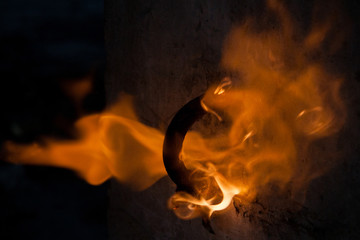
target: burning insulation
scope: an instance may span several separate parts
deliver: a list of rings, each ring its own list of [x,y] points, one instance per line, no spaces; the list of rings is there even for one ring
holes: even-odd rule
[[[191,173],[190,179],[197,194],[184,191],[176,192],[169,201],[169,205],[178,217],[188,219],[200,216],[210,217],[214,212],[226,209],[234,199],[245,204],[254,200],[261,190],[270,185],[277,186],[278,190],[289,188],[294,192],[304,188],[315,177],[322,173],[324,169],[319,170],[312,161],[305,161],[307,147],[315,140],[329,136],[337,132],[344,123],[345,111],[339,94],[342,78],[327,72],[321,60],[313,57],[316,52],[328,50],[335,51],[333,46],[324,46],[326,38],[331,30],[329,20],[314,24],[305,37],[296,36],[295,26],[285,8],[275,0],[268,2],[269,10],[278,15],[278,29],[254,29],[250,19],[245,23],[232,29],[225,41],[220,65],[228,75],[221,81],[220,85],[209,88],[201,100],[201,106],[207,113],[212,124],[206,126],[212,128],[211,134],[203,134],[195,130],[189,131],[186,135],[179,158]],[[123,96],[118,103],[102,113],[83,117],[76,124],[80,139],[72,141],[61,141],[53,139],[46,139],[40,144],[24,145],[8,142],[5,147],[9,154],[8,160],[15,163],[48,165],[72,169],[91,184],[99,184],[112,177],[139,190],[149,187],[166,174],[162,157],[164,133],[154,128],[146,126],[137,119],[129,97]]]

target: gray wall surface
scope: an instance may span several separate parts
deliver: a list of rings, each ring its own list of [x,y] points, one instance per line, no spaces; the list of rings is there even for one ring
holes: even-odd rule
[[[330,57],[325,61],[339,63],[334,71],[345,72],[345,79],[343,93],[348,110],[348,121],[339,135],[337,150],[344,153],[342,163],[322,177],[310,184],[306,201],[300,209],[296,204],[288,199],[265,198],[248,206],[237,206],[240,210],[238,214],[233,208],[227,213],[213,217],[212,222],[216,234],[212,235],[203,228],[200,219],[185,221],[178,219],[166,205],[168,198],[175,192],[175,186],[166,176],[144,192],[133,192],[114,180],[109,190],[110,200],[109,215],[109,239],[279,239],[360,239],[360,233],[357,228],[358,222],[360,187],[359,143],[358,126],[360,113],[359,108],[359,70],[356,63],[359,59],[359,50],[355,43],[359,39],[358,24],[358,4],[354,1],[346,1],[344,5],[345,12],[353,24],[354,34],[345,42],[340,54]],[[142,122],[164,130],[178,109],[188,101],[201,94],[212,84],[220,81],[221,72],[219,68],[222,46],[225,37],[235,23],[243,21],[249,15],[261,18],[265,5],[264,1],[235,1],[197,0],[177,1],[105,0],[105,36],[107,56],[106,86],[108,103],[113,102],[121,91],[134,95],[138,104],[137,110]],[[311,17],[312,1],[289,1],[288,7],[295,20],[305,27]],[[321,6],[326,8],[327,4],[323,2]]]

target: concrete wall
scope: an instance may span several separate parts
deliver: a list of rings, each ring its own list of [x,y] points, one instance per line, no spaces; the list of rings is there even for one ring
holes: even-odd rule
[[[233,24],[244,19],[249,15],[261,17],[265,1],[235,1],[197,0],[177,1],[105,0],[105,36],[107,56],[106,88],[109,103],[113,101],[120,92],[134,94],[138,103],[138,113],[144,123],[164,129],[178,109],[188,101],[204,92],[210,84],[220,80],[220,72],[218,66],[221,55],[222,42]],[[285,199],[279,200],[275,198],[263,205],[255,203],[248,209],[240,207],[240,213],[236,214],[234,209],[223,215],[216,216],[212,219],[216,235],[209,234],[202,226],[200,219],[185,221],[177,219],[166,206],[167,199],[174,193],[175,187],[167,176],[143,192],[133,192],[113,180],[109,192],[110,197],[109,220],[109,239],[270,239],[340,239],[353,239],[360,234],[356,229],[357,215],[351,210],[358,210],[359,205],[357,199],[358,191],[356,186],[360,186],[359,176],[354,169],[359,169],[356,152],[360,148],[356,144],[346,156],[348,161],[310,186],[309,200],[299,212],[293,210],[298,208],[295,203]],[[358,50],[352,45],[356,40],[356,33],[352,40],[348,42],[343,54],[337,57],[346,67],[339,66],[339,70],[346,70],[351,89],[344,90],[351,96],[346,99],[348,105],[358,101],[355,93],[359,93],[359,85],[354,74],[359,69],[354,65],[349,64],[349,58],[359,59]],[[306,24],[311,15],[309,10],[313,4],[308,1],[289,1],[289,7],[296,20]],[[345,5],[350,17],[356,20],[355,1],[348,1]],[[359,117],[355,116],[356,109],[350,109],[351,121],[353,125],[357,125]],[[344,139],[351,130],[346,127],[340,138]],[[348,185],[350,171],[354,184]],[[360,138],[353,134],[351,142],[355,142]],[[338,176],[338,181],[334,180],[331,176]],[[339,146],[343,151],[345,146]],[[260,216],[264,211],[266,216]],[[327,6],[324,1],[323,7]]]

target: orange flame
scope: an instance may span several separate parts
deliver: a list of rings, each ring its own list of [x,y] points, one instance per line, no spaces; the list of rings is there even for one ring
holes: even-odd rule
[[[100,114],[89,115],[81,119],[75,124],[80,134],[80,139],[71,141],[61,141],[53,139],[45,139],[43,146],[36,143],[32,145],[20,145],[9,142],[5,146],[9,154],[8,161],[27,164],[47,165],[68,168],[74,170],[90,184],[100,184],[111,177],[115,177],[120,181],[140,190],[145,188],[151,185],[161,177],[165,175],[165,170],[162,161],[162,154],[163,134],[158,130],[145,126],[137,120],[131,106],[131,99],[128,97],[123,97],[117,104],[110,109]]]
[[[234,197],[246,202],[252,201],[261,189],[272,184],[282,189],[291,185],[294,191],[306,185],[317,173],[310,163],[300,162],[299,157],[305,155],[306,147],[313,140],[333,134],[344,124],[345,112],[339,93],[341,78],[329,74],[321,63],[311,58],[314,51],[320,51],[324,40],[330,29],[330,24],[317,25],[301,40],[293,37],[295,33],[290,16],[282,4],[277,1],[268,1],[269,8],[278,14],[281,24],[280,30],[253,32],[249,23],[233,29],[226,40],[223,51],[222,67],[238,77],[232,82],[230,77],[226,77],[219,85],[209,89],[202,101],[203,108],[208,112],[224,123],[214,124],[213,128],[218,129],[218,133],[206,137],[196,132],[189,132],[185,139],[181,158],[189,169],[194,169],[194,181],[201,195],[199,199],[184,192],[177,193],[170,199],[169,204],[180,218],[189,219],[200,215],[210,217],[213,212],[226,209]]]
[[[205,110],[216,117],[212,128],[218,130],[216,134],[205,136],[195,131],[189,132],[185,139],[181,156],[187,168],[193,170],[193,180],[200,194],[199,198],[183,192],[175,193],[168,202],[170,206],[180,218],[187,219],[199,216],[211,216],[214,212],[226,209],[235,197],[244,201],[251,201],[258,194],[260,190],[270,184],[283,188],[292,183],[306,185],[316,174],[310,163],[300,163],[299,158],[311,141],[336,133],[344,123],[345,111],[339,95],[341,78],[328,73],[322,63],[312,58],[314,52],[322,50],[322,44],[330,29],[330,24],[316,25],[311,29],[308,35],[302,38],[293,38],[295,33],[290,15],[280,3],[274,0],[268,0],[268,7],[279,15],[281,25],[280,30],[257,32],[251,31],[251,21],[232,30],[225,42],[221,64],[224,69],[238,76],[237,80],[231,77],[224,78],[220,85],[209,89],[202,100],[202,105]],[[146,126],[138,121],[133,111],[128,97],[123,97],[119,103],[103,113],[85,117],[79,120],[76,125],[81,137],[77,140],[67,142],[51,139],[45,139],[44,144],[20,145],[9,142],[6,146],[9,156],[9,161],[30,164],[50,165],[72,169],[91,184],[99,184],[111,177],[115,177],[120,181],[139,189],[144,189],[166,174],[162,160],[163,134],[156,129]]]

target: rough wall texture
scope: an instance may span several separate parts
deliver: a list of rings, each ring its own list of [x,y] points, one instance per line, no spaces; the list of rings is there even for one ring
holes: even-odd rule
[[[174,1],[108,1],[106,14],[108,17],[106,23],[108,27],[106,34],[108,57],[108,86],[110,99],[114,99],[120,90],[136,95],[137,99],[148,106],[142,106],[140,112],[143,118],[150,123],[162,121],[167,123],[170,118],[184,102],[204,92],[210,82],[216,78],[217,67],[220,57],[222,41],[225,34],[229,29],[230,23],[226,16],[228,10],[226,4],[220,4],[215,1],[205,1],[201,2],[191,1],[184,2]]]
[[[259,15],[264,7],[264,1],[234,1],[198,0],[176,1],[106,0],[105,5],[105,35],[107,55],[107,66],[106,85],[109,103],[113,101],[121,91],[135,95],[138,102],[138,111],[142,121],[147,124],[165,129],[175,112],[189,100],[204,92],[211,83],[218,82],[220,78],[218,66],[221,55],[222,42],[234,22],[243,20],[247,15]],[[359,71],[354,61],[359,60],[359,51],[354,45],[358,34],[356,30],[351,41],[347,42],[343,55],[337,57],[344,63],[338,69],[348,73],[344,91],[346,104],[350,106],[348,116],[348,123],[341,133],[338,148],[346,153],[342,164],[325,176],[310,184],[307,200],[298,212],[297,204],[285,198],[281,199],[264,200],[259,203],[255,202],[250,207],[238,206],[238,215],[234,209],[223,215],[216,216],[212,219],[216,235],[209,234],[203,227],[199,219],[188,221],[178,220],[166,206],[167,199],[174,193],[175,187],[166,176],[150,188],[142,192],[133,192],[113,181],[110,189],[109,230],[110,239],[339,239],[354,239],[360,237],[359,232],[356,228],[358,222],[360,177],[357,172],[360,168],[358,163],[359,137],[355,134],[359,120],[359,110],[353,106],[359,103],[359,98],[355,96],[359,91]],[[289,6],[296,20],[305,22],[309,18],[311,3],[303,1],[290,1]],[[351,1],[346,5],[351,16],[356,16],[356,2]],[[343,140],[349,143],[344,145]]]

